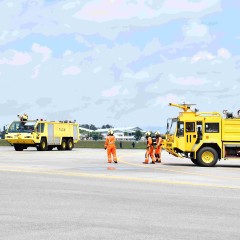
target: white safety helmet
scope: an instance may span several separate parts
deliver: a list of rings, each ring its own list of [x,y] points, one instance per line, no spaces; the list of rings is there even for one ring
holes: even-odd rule
[[[151,136],[151,132],[149,131],[148,130],[145,134],[146,138],[147,137]]]
[[[108,130],[108,135],[113,135],[114,134],[113,130]]]
[[[158,131],[156,131],[155,134],[155,136],[160,136],[160,132]]]

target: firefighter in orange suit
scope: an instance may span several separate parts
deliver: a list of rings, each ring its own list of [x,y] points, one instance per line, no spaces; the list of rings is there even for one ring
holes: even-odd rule
[[[147,141],[147,145],[145,157],[145,162],[144,160],[143,164],[148,164],[149,160],[149,156],[150,156],[152,160],[151,164],[155,164],[154,151],[153,141],[151,136],[151,132],[147,131],[149,132],[146,132],[145,134]]]
[[[156,144],[155,153],[156,162],[161,163],[161,156],[162,146],[161,148],[163,140],[162,139],[159,132],[157,130],[155,133],[156,140]]]
[[[115,136],[113,134],[113,130],[109,130],[108,133],[108,134],[106,138],[105,145],[104,144],[105,151],[107,148],[108,162],[108,163],[112,163],[112,156],[113,158],[114,163],[117,163],[116,150],[115,140]]]

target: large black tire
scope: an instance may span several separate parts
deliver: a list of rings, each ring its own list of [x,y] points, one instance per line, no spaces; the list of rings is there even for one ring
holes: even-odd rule
[[[198,166],[199,166],[199,164],[197,160],[198,159],[191,158],[192,163],[193,163]]]
[[[215,166],[218,160],[218,156],[217,152],[214,148],[210,147],[204,147],[198,151],[197,156],[197,161],[200,166],[206,167],[210,167]]]
[[[48,151],[49,151],[53,150],[54,146],[48,146]]]
[[[74,146],[73,141],[72,139],[68,139],[67,144],[67,148],[66,146],[67,150],[72,150]]]
[[[22,145],[18,144],[14,144],[14,147],[15,151],[23,151],[24,147],[23,149]]]
[[[192,153],[190,153],[190,159],[192,162],[193,163],[198,166],[199,166],[199,164],[197,160],[198,159],[194,159],[194,154]]]
[[[41,151],[46,151],[48,148],[47,142],[46,138],[42,138],[40,142],[39,149]]]
[[[59,150],[66,150],[67,146],[67,144],[66,139],[62,139],[62,141],[61,145],[56,148]]]

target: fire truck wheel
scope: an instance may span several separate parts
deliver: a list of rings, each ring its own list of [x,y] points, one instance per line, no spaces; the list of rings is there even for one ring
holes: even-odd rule
[[[199,164],[197,160],[198,159],[191,158],[192,163],[193,163],[198,166],[199,166]]]
[[[47,142],[45,138],[42,138],[40,142],[40,146],[39,144],[40,151],[46,151],[48,147],[47,144]]]
[[[192,162],[193,163],[198,166],[199,166],[199,164],[197,160],[198,159],[194,159],[194,156],[192,152],[190,155],[190,158]]]
[[[217,163],[218,159],[218,155],[216,150],[214,148],[210,147],[203,147],[202,150],[201,148],[197,154],[197,160],[200,166],[208,167],[212,167],[213,166]]]
[[[67,142],[67,150],[72,150],[73,146],[73,140],[71,139],[70,138]]]
[[[51,146],[48,146],[48,151],[54,150],[52,149],[55,147]]]
[[[56,148],[59,150],[66,150],[67,146],[67,143],[65,139],[62,139],[62,142],[60,146]]]
[[[23,151],[23,147],[19,144],[15,144],[14,147],[15,151]]]

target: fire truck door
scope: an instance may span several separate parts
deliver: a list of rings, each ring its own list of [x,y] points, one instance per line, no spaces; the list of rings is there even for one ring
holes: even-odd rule
[[[54,128],[53,124],[48,124],[48,145],[53,145],[54,143]]]
[[[78,126],[73,126],[74,140],[78,140],[78,130],[79,132]]]
[[[177,126],[177,132],[176,136],[177,140],[176,143],[176,147],[180,149],[185,149],[185,136],[184,132],[185,132],[184,126],[184,122],[182,121],[178,121]]]
[[[185,151],[191,151],[193,147],[196,142],[197,138],[196,127],[195,128],[196,123],[194,122],[185,122]]]

